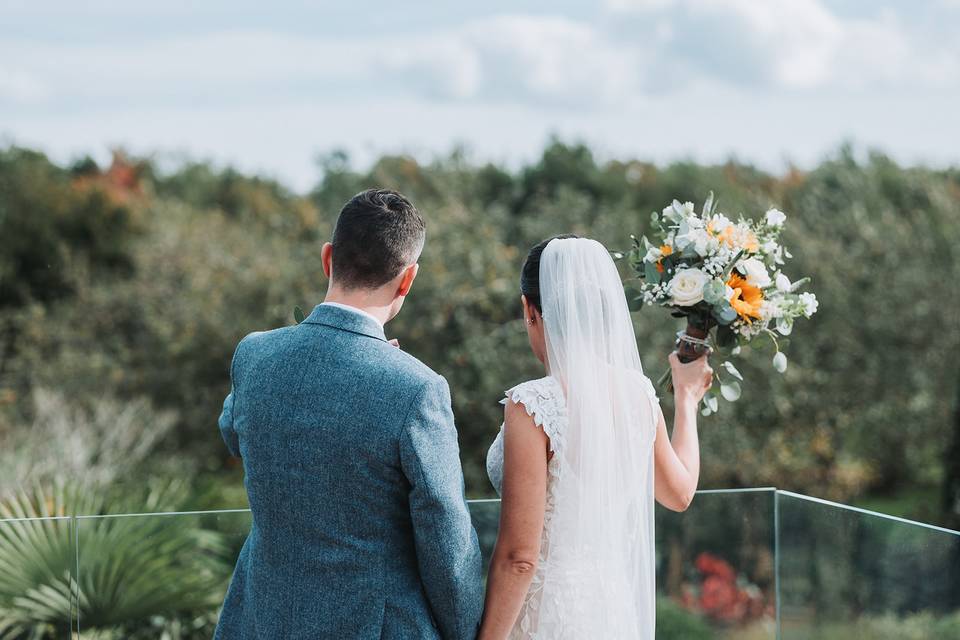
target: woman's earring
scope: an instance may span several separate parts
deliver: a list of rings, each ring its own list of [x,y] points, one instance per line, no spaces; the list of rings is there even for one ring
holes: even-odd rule
[[[534,325],[533,324],[533,319],[529,318],[526,321],[526,323],[530,326]]]

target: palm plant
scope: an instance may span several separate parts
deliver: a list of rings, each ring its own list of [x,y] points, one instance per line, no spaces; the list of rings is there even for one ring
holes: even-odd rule
[[[0,640],[19,640],[61,637],[69,632],[72,617],[78,619],[84,637],[130,636],[135,630],[159,619],[193,612],[198,615],[215,611],[229,573],[228,550],[221,534],[203,527],[197,516],[155,515],[118,515],[130,499],[113,501],[105,494],[80,487],[63,487],[22,491],[0,503],[0,518],[15,519],[0,522]],[[141,510],[171,510],[184,503],[186,493],[181,485],[167,485],[148,490],[137,502]],[[102,514],[98,517],[71,517],[77,514]]]

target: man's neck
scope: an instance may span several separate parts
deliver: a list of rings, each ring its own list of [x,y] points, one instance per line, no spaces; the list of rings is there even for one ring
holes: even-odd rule
[[[392,304],[388,304],[384,305],[375,300],[375,296],[368,292],[360,291],[356,292],[328,291],[323,302],[341,304],[355,308],[365,312],[376,318],[383,325],[391,319],[390,312]]]

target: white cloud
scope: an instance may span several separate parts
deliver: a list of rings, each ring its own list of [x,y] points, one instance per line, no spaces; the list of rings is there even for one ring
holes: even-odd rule
[[[660,43],[658,67],[670,69],[673,74],[682,74],[687,82],[707,77],[742,86],[761,86],[800,91],[821,90],[828,87],[858,89],[888,85],[939,87],[960,85],[957,62],[960,57],[960,46],[954,41],[939,40],[907,25],[889,9],[868,17],[842,17],[830,11],[821,0],[778,0],[774,3],[752,0],[607,0],[613,21],[634,25]]]
[[[637,89],[637,49],[631,44],[609,43],[602,33],[591,26],[567,19],[518,16],[501,16],[470,25],[463,32],[463,38],[475,50],[482,65],[483,82],[478,87],[477,96],[490,99],[521,100],[531,99],[553,104],[602,105],[631,96]]]
[[[713,162],[732,152],[770,167],[785,156],[810,163],[846,137],[887,148],[906,160],[956,161],[958,152],[948,135],[960,106],[960,43],[948,33],[957,0],[928,0],[909,13],[884,12],[866,4],[840,14],[827,0],[607,0],[606,8],[570,15],[489,15],[473,7],[470,19],[411,20],[386,32],[343,14],[326,35],[254,19],[229,23],[230,4],[220,0],[205,18],[183,31],[176,13],[194,10],[183,1],[142,12],[117,0],[97,0],[104,13],[94,19],[111,37],[88,37],[83,27],[47,33],[44,15],[37,29],[0,26],[0,135],[57,152],[61,158],[119,143],[138,151],[180,149],[280,175],[303,188],[315,177],[310,157],[318,150],[344,145],[365,160],[385,150],[447,151],[454,142],[473,144],[484,157],[515,161],[535,155],[550,132],[586,139],[602,150],[663,160],[686,156]],[[108,23],[113,7],[162,25],[135,35]],[[45,37],[26,37],[38,29]]]
[[[13,93],[42,97],[41,91],[29,92],[25,78],[38,78],[37,85],[54,88],[45,94],[51,104],[68,100],[81,104],[116,101],[195,101],[226,100],[252,93],[267,98],[272,91],[314,93],[333,97],[342,92],[364,95],[407,94],[438,99],[586,105],[604,104],[637,91],[636,47],[629,44],[610,45],[593,26],[561,17],[498,16],[399,40],[373,36],[364,38],[322,39],[259,31],[240,31],[161,39],[139,43],[91,44],[56,44],[10,39],[0,42],[0,59],[13,60],[21,67],[8,71],[9,80],[0,86],[0,98]]]
[[[382,98],[393,95],[419,96],[426,99],[511,104],[531,103],[553,108],[617,108],[697,84],[760,87],[805,92],[834,88],[860,90],[881,86],[956,88],[960,82],[960,44],[913,33],[890,11],[868,18],[842,18],[828,11],[820,0],[610,0],[611,13],[604,19],[587,21],[558,16],[499,15],[428,30],[413,37],[385,38],[380,35],[317,38],[269,31],[235,31],[95,44],[4,39],[0,43],[0,107],[30,104],[56,109],[93,107],[118,103],[213,104],[244,100],[267,102],[313,95],[325,100]]]

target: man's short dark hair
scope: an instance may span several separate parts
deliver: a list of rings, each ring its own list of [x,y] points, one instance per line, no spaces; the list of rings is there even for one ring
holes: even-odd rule
[[[339,215],[333,237],[333,274],[337,286],[347,289],[375,289],[391,281],[406,267],[416,262],[424,245],[425,235],[425,223],[414,205],[400,193],[385,189],[369,189],[358,194],[345,204]]]

